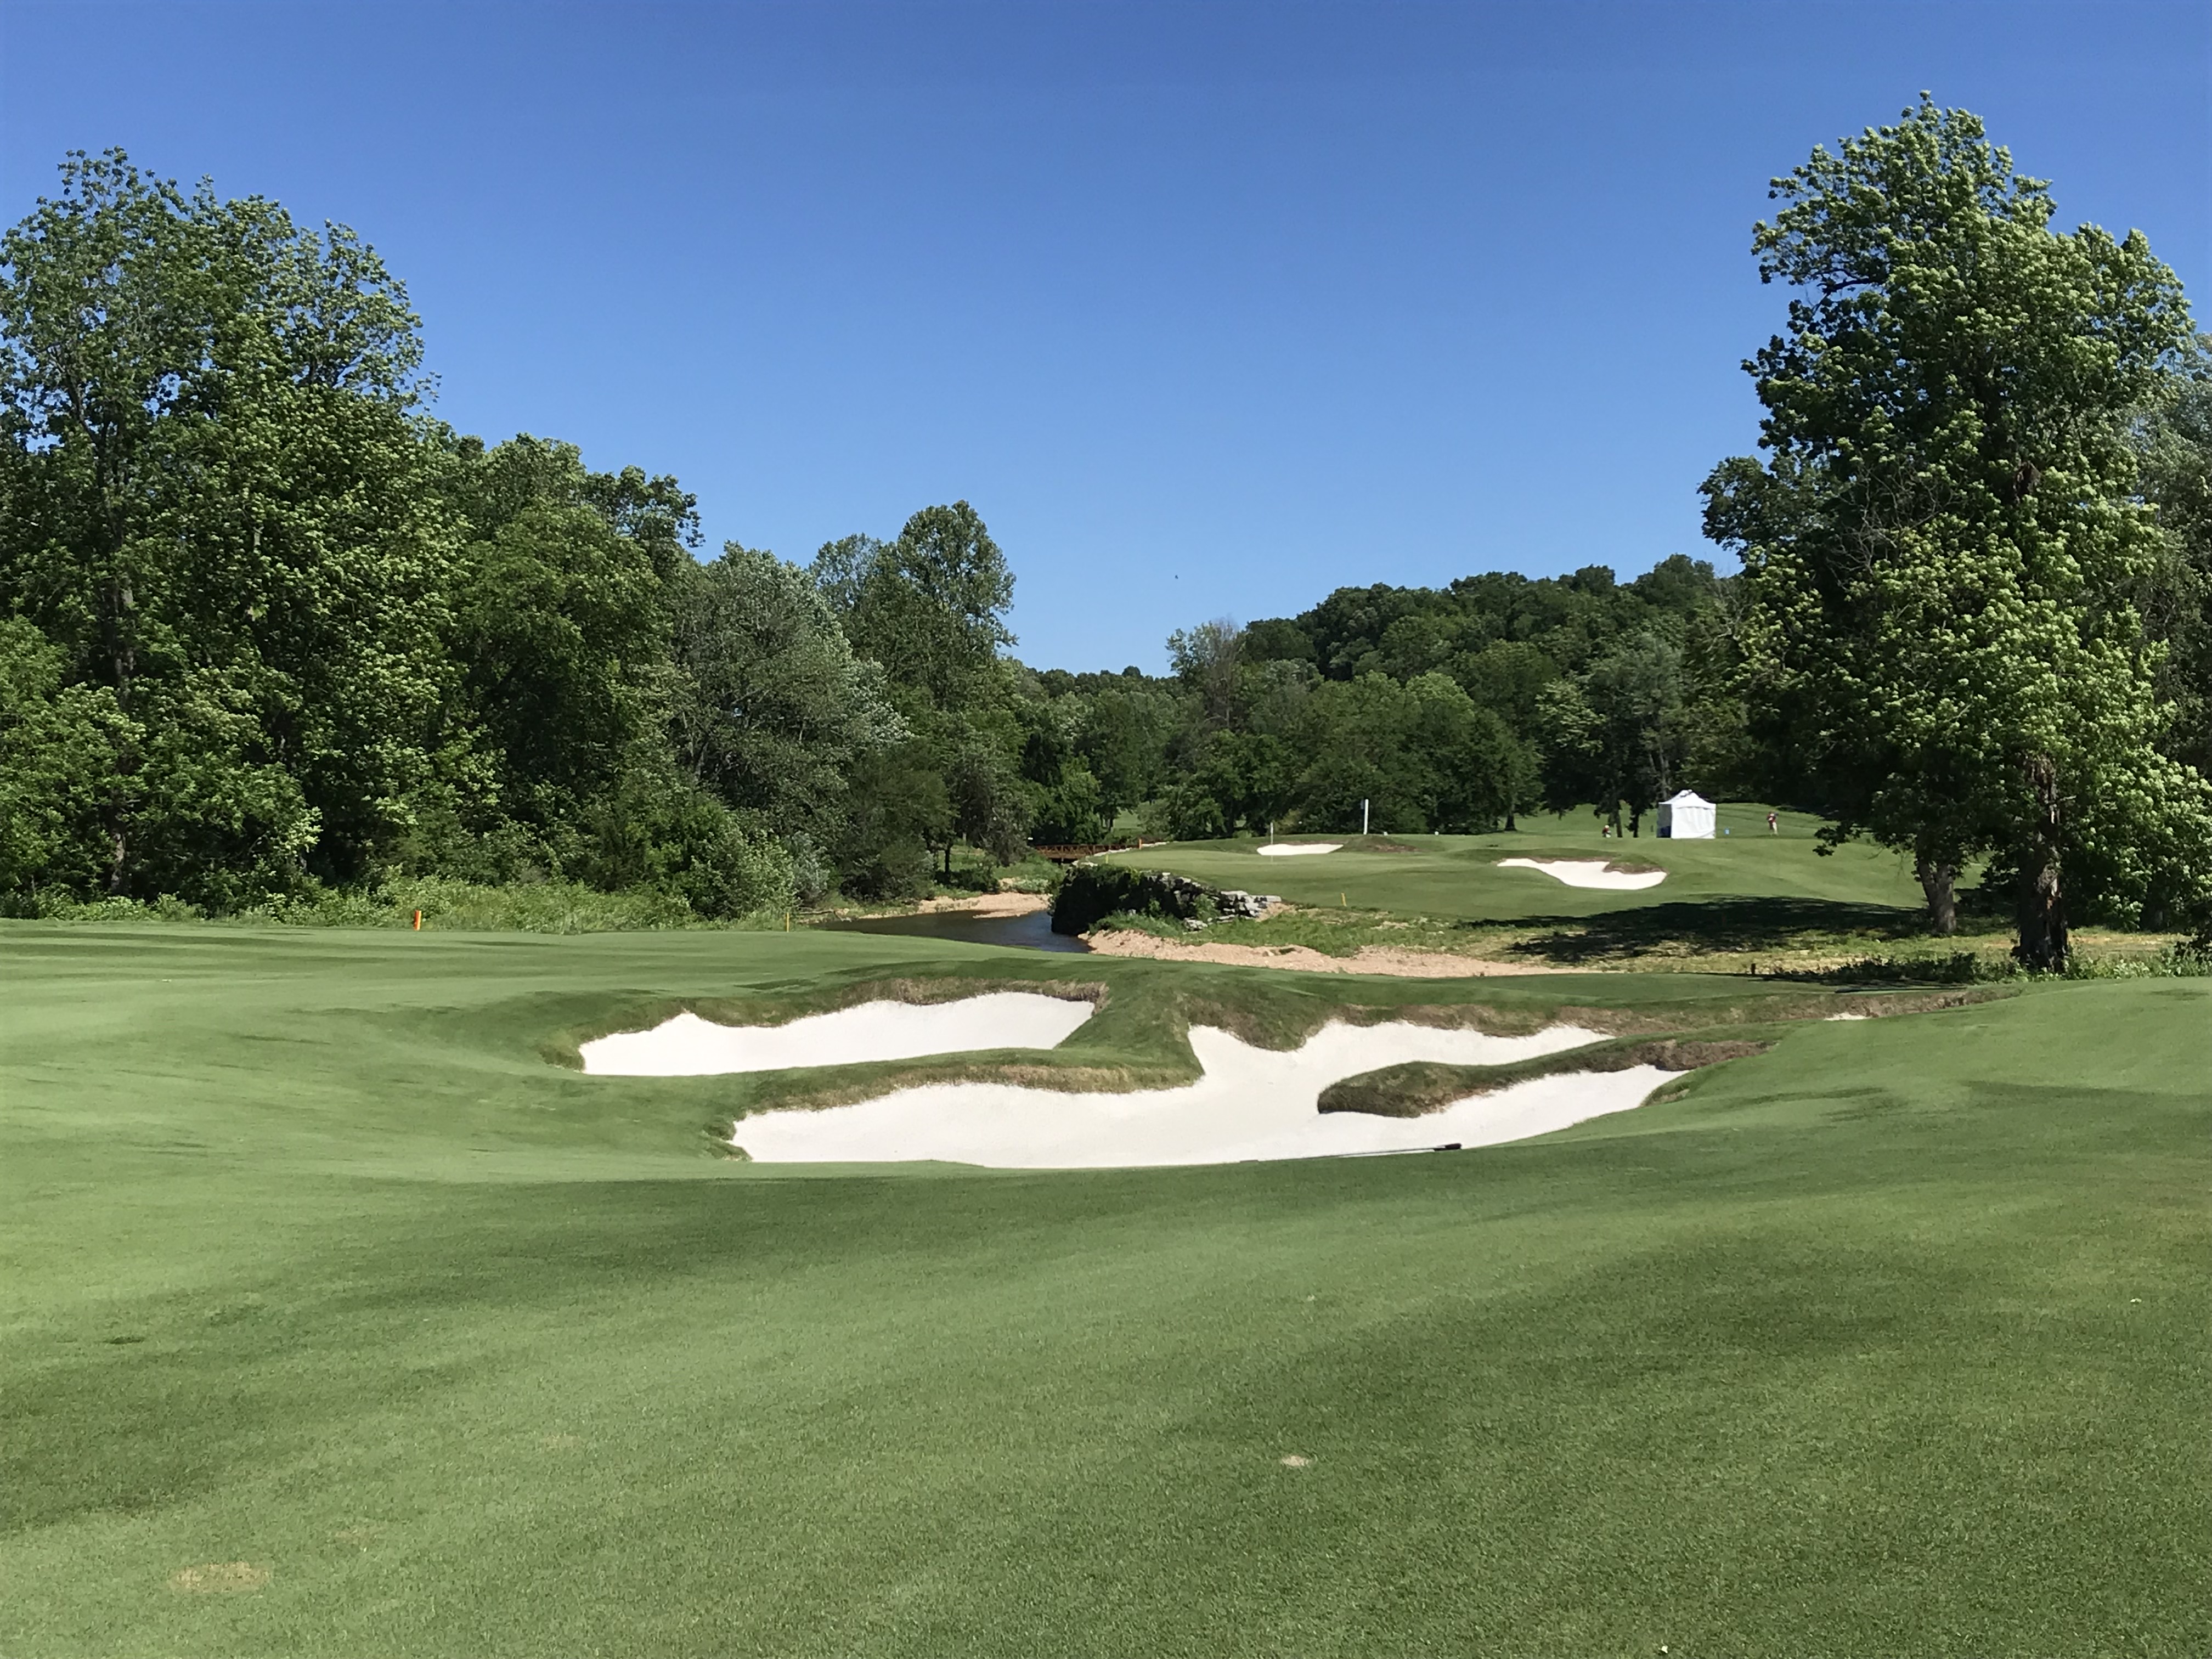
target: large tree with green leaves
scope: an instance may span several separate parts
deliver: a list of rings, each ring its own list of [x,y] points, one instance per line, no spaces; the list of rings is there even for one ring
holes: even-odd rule
[[[617,788],[625,774],[653,763],[662,746],[672,690],[668,597],[649,550],[623,533],[597,508],[550,492],[477,527],[481,532],[459,554],[451,589],[452,641],[457,671],[455,730],[468,732],[494,759],[500,811],[544,836],[574,822],[586,804]]]
[[[2130,599],[2162,550],[2152,509],[2139,501],[2130,426],[2191,337],[2179,284],[2138,233],[2054,232],[2046,185],[2019,175],[1974,116],[1923,100],[1895,124],[1824,149],[1772,186],[1782,210],[1753,234],[1762,279],[1794,287],[1787,327],[1749,362],[1764,407],[1763,458],[1726,461],[1706,483],[1708,533],[1742,555],[1747,693],[1771,737],[1794,748],[1837,814],[1832,836],[1866,836],[1915,856],[1939,925],[1948,922],[1950,882],[1968,858],[1987,852],[2016,881],[2020,959],[2041,970],[2067,960],[2069,874],[2090,876],[2115,910],[2193,896],[2204,880],[2212,825],[2203,780],[2160,752],[2155,656]]]
[[[33,623],[56,650],[52,675],[113,750],[100,801],[88,820],[81,799],[49,817],[56,833],[97,837],[97,886],[119,895],[171,892],[221,905],[288,886],[308,872],[340,878],[361,873],[443,786],[424,738],[444,684],[442,587],[454,547],[413,414],[420,392],[417,326],[401,286],[349,230],[306,231],[261,198],[227,201],[146,176],[119,151],[66,161],[60,186],[0,242],[0,610]],[[88,878],[86,848],[74,846],[56,866]]]
[[[703,915],[731,915],[787,904],[793,859],[764,811],[730,767],[727,723],[712,720],[714,703],[736,709],[730,666],[793,645],[781,635],[751,635],[729,605],[729,570],[697,566],[688,550],[697,539],[695,500],[672,477],[587,470],[575,446],[522,435],[488,450],[473,440],[445,439],[444,488],[467,532],[449,586],[453,686],[440,734],[443,751],[464,754],[488,779],[453,836],[425,838],[417,862],[489,878],[508,878],[537,866],[608,887],[651,885],[681,895]],[[787,750],[775,764],[797,790],[808,781],[800,756]],[[822,605],[799,574],[778,566],[818,612]],[[680,762],[671,736],[699,742]]]
[[[819,589],[799,568],[731,542],[718,560],[683,571],[674,593],[677,659],[683,674],[675,694],[675,730],[678,746],[695,777],[733,805],[758,812],[776,833],[827,847],[838,838],[849,780],[859,757],[905,741],[909,733],[885,697],[880,668],[854,654]]]
[[[1000,653],[1015,641],[1004,617],[1012,599],[1013,580],[1002,553],[973,507],[961,501],[917,511],[891,543],[857,535],[828,544],[819,551],[812,572],[856,650],[881,665],[902,711],[913,714],[926,708],[952,714],[979,702],[1002,702],[1006,692]]]
[[[2167,538],[2166,554],[2145,579],[2138,601],[2148,629],[2166,650],[2160,668],[2159,691],[2171,710],[2166,752],[2212,776],[2212,338],[2200,338],[2187,372],[2144,416],[2138,428],[2144,495],[2155,506]]]
[[[1553,805],[1562,810],[1582,802],[1594,802],[1616,836],[1622,832],[1621,811],[1628,810],[1628,833],[1639,836],[1642,816],[1674,792],[1686,744],[1681,650],[1665,640],[1646,634],[1620,643],[1579,676],[1563,677],[1545,686],[1537,697],[1537,719]]]
[[[870,775],[907,779],[890,793],[908,805],[894,813],[858,815],[841,863],[866,889],[893,891],[908,861],[872,845],[866,828],[877,824],[902,847],[915,835],[941,856],[949,875],[953,842],[964,838],[1003,861],[1018,854],[1029,823],[1032,793],[1018,774],[1024,733],[1018,714],[1012,665],[1002,652],[1015,641],[1006,622],[1014,580],[985,523],[968,502],[957,501],[915,513],[890,543],[857,534],[823,547],[811,573],[856,652],[881,667],[885,696],[915,735],[912,743],[893,746]],[[917,764],[936,775],[933,788],[910,779]]]

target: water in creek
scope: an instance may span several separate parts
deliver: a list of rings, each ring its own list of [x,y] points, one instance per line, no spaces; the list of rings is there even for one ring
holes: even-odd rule
[[[940,911],[913,915],[841,920],[817,924],[826,929],[915,936],[1062,952],[1086,952],[1089,948],[1079,937],[1051,933],[1049,911],[1041,910],[1013,916],[988,916],[956,911]]]

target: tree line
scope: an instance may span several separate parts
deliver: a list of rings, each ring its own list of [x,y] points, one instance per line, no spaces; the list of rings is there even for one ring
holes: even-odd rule
[[[1164,838],[1191,839],[1284,828],[1465,833],[1514,828],[1522,811],[1592,805],[1623,833],[1638,833],[1645,813],[1680,787],[1739,770],[1744,723],[1722,676],[1725,586],[1709,564],[1677,555],[1627,584],[1601,565],[1553,580],[1496,572],[1434,589],[1375,586],[1340,589],[1301,616],[1239,623],[1218,618],[1170,636],[1171,677],[1042,674],[1039,685],[1060,710],[1077,760],[1112,753],[1100,792],[1109,803],[1143,804],[1144,827]]]
[[[418,325],[402,285],[349,230],[306,230],[266,200],[227,201],[145,176],[119,153],[70,158],[60,186],[0,242],[0,902],[31,914],[99,896],[173,897],[217,912],[404,873],[660,889],[702,916],[731,917],[818,898],[836,884],[866,895],[912,890],[962,836],[1012,857],[1026,827],[1015,763],[1022,739],[1005,627],[1012,580],[981,520],[964,502],[923,509],[890,541],[850,537],[803,568],[733,544],[702,562],[696,501],[672,477],[588,470],[574,447],[525,435],[489,447],[428,415]]]
[[[60,185],[0,245],[0,908],[35,915],[101,897],[174,897],[219,912],[413,875],[651,890],[701,916],[735,917],[845,895],[897,897],[955,874],[958,847],[1006,865],[1035,844],[1097,843],[1121,823],[1182,840],[1278,828],[1410,833],[1511,829],[1523,811],[1589,808],[1629,836],[1675,788],[1793,803],[1914,859],[1936,928],[1954,927],[1961,873],[2011,896],[2031,966],[2063,962],[2069,915],[2171,924],[2203,915],[2212,875],[2212,381],[2178,283],[2137,236],[2053,233],[2045,185],[2017,175],[1972,116],[1922,104],[1774,182],[1782,209],[1754,236],[1762,276],[1794,292],[1786,328],[1747,364],[1766,410],[1760,456],[1725,461],[1705,483],[1707,531],[1741,571],[1679,556],[1628,581],[1599,564],[1554,579],[1492,572],[1437,588],[1345,587],[1296,617],[1200,623],[1170,637],[1171,673],[1032,672],[1012,654],[1009,564],[969,503],[926,507],[890,538],[845,537],[801,566],[732,543],[703,558],[696,500],[669,476],[590,470],[574,446],[526,435],[489,446],[434,419],[405,289],[349,230],[301,228],[276,204],[154,179],[118,152],[68,158]]]
[[[1707,535],[1741,560],[1734,576],[1679,556],[1626,586],[1600,566],[1553,581],[1492,574],[1435,589],[1345,588],[1297,618],[1206,626],[1175,638],[1178,678],[1198,714],[1159,803],[1164,828],[1185,836],[1255,827],[1285,815],[1342,830],[1364,798],[1388,830],[1491,828],[1528,804],[1595,808],[1628,833],[1675,787],[1798,805],[1825,816],[1824,848],[1863,837],[1911,857],[1936,932],[1955,930],[1961,874],[1981,870],[1978,895],[2012,907],[2026,966],[2062,967],[2072,919],[2207,929],[2212,888],[2212,352],[2195,333],[2179,282],[2137,233],[2056,232],[2047,183],[2020,175],[1974,115],[1920,104],[1771,182],[1778,213],[1753,232],[1761,277],[1792,291],[1785,327],[1747,363],[1765,410],[1759,456],[1727,459],[1703,483]]]

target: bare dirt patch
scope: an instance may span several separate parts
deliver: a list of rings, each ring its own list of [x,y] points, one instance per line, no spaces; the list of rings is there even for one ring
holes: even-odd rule
[[[1270,968],[1295,971],[1429,978],[1461,978],[1553,974],[1577,970],[1534,964],[1493,962],[1447,953],[1366,945],[1348,957],[1334,957],[1307,946],[1263,946],[1171,940],[1133,929],[1104,929],[1085,935],[1094,954]]]
[[[269,1568],[241,1561],[186,1567],[173,1574],[168,1582],[171,1589],[179,1592],[193,1594],[254,1592],[264,1588],[271,1578]]]

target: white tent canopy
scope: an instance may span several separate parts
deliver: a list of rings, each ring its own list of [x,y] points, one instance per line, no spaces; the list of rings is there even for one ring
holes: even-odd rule
[[[1686,788],[1657,807],[1657,832],[1660,836],[1679,839],[1715,837],[1715,805]]]

